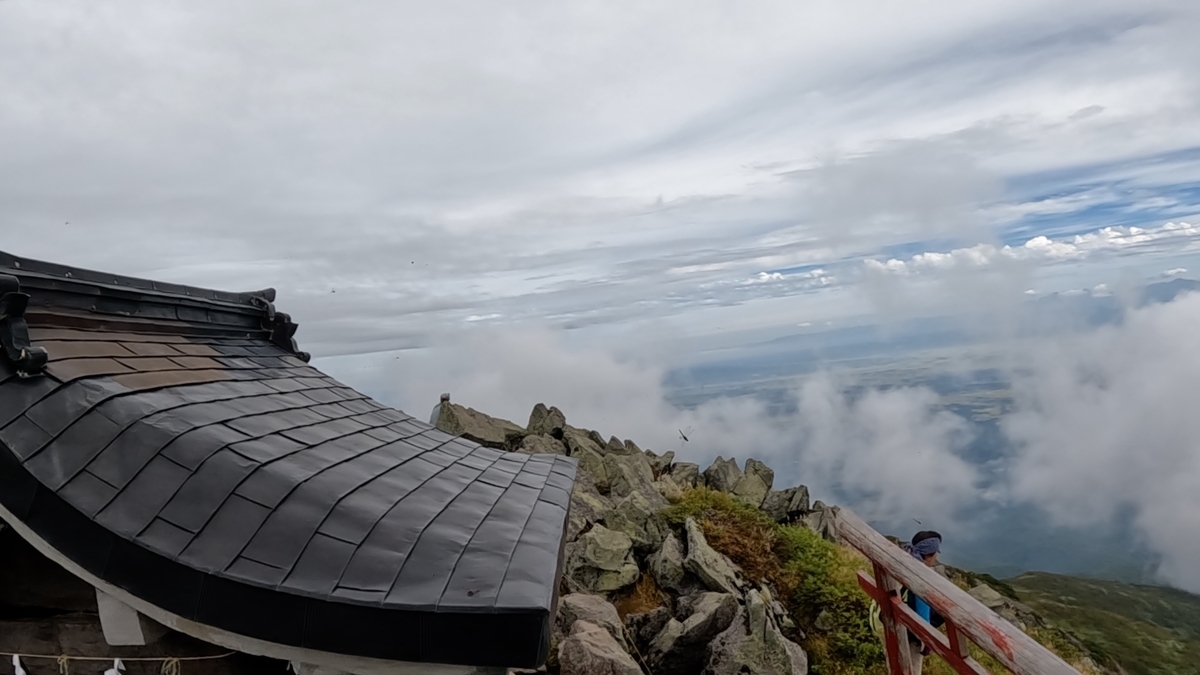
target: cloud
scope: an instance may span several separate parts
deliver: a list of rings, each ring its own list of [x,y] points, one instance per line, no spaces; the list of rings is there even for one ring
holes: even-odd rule
[[[866,240],[877,246],[928,238],[976,239],[984,225],[981,207],[1003,194],[999,176],[983,167],[965,144],[953,138],[939,138],[889,144],[860,155],[834,159],[793,174],[800,187],[804,216],[831,240]]]
[[[756,303],[769,316],[785,301],[822,322],[839,302],[819,298],[854,280],[839,265],[928,238],[984,242],[994,209],[1046,198],[1007,191],[1012,178],[1101,164],[1109,170],[1054,182],[1065,195],[1084,182],[1103,192],[1137,158],[1172,155],[1171,176],[1141,177],[1139,198],[1154,199],[1196,164],[1183,151],[1200,143],[1193,121],[1199,108],[1194,68],[1196,11],[1165,0],[1149,0],[1134,11],[1125,3],[937,2],[916,9],[860,0],[830,8],[777,1],[747,13],[705,0],[683,14],[657,6],[527,2],[519,10],[449,2],[416,9],[372,1],[351,13],[310,2],[113,3],[100,10],[85,0],[0,2],[0,235],[11,252],[77,265],[207,286],[276,288],[315,353],[333,354],[429,345],[478,315],[579,327],[630,326],[683,315],[696,332],[716,331],[709,307]],[[825,279],[790,278],[789,268],[828,270]],[[741,285],[763,271],[786,278]],[[1064,200],[1068,213],[1089,207]]]
[[[496,329],[427,349],[386,356],[376,355],[322,359],[319,366],[364,390],[422,417],[436,404],[440,392],[449,391],[456,402],[523,424],[535,402],[559,406],[572,424],[631,439],[658,452],[677,451],[677,461],[695,461],[705,467],[717,456],[761,459],[777,471],[777,485],[806,483],[820,499],[852,494],[855,507],[866,517],[899,523],[911,517],[936,517],[949,524],[954,510],[977,499],[977,471],[958,455],[971,437],[965,420],[942,410],[937,395],[924,388],[907,388],[850,395],[846,390],[847,383],[827,373],[810,378],[790,393],[795,408],[781,415],[765,401],[749,397],[715,398],[689,410],[668,403],[663,367],[643,354],[620,359],[609,350],[568,344],[566,334],[557,331]],[[689,443],[679,440],[678,429],[688,430]]]
[[[1130,312],[1122,325],[1105,327],[1089,334],[1024,349],[1014,378],[1015,411],[1002,425],[1015,447],[1009,478],[1013,496],[1041,505],[1059,522],[1072,525],[1107,524],[1128,512],[1136,529],[1163,558],[1159,572],[1168,582],[1193,591],[1200,591],[1200,455],[1200,418],[1196,414],[1196,382],[1200,380],[1200,358],[1192,338],[1200,328],[1200,294],[1193,293],[1169,303]]]
[[[904,275],[960,269],[977,269],[1007,265],[1034,264],[1047,264],[1081,260],[1100,254],[1123,255],[1169,250],[1177,251],[1184,247],[1195,248],[1200,238],[1200,227],[1184,222],[1169,222],[1157,228],[1150,228],[1110,226],[1085,234],[1057,240],[1041,235],[1032,238],[1019,246],[980,244],[947,252],[928,252],[917,254],[906,260],[892,258],[885,261],[866,259],[864,263],[869,272]]]
[[[1174,268],[1166,270],[1162,273],[1162,276],[1169,278],[1181,276],[1188,272],[1187,268]]]

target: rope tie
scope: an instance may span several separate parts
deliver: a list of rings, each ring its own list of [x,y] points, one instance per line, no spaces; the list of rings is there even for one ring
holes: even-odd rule
[[[116,669],[118,660],[113,657],[84,656],[13,653],[0,652],[0,656],[11,658],[16,675],[25,675],[20,663],[21,659],[41,659],[54,661],[58,667],[59,675],[70,675],[70,667],[71,661],[90,661],[113,662]],[[181,675],[182,662],[189,661],[216,660],[226,658],[236,653],[231,651],[223,654],[204,656],[178,657],[141,657],[119,658],[120,662],[161,662],[160,675]]]

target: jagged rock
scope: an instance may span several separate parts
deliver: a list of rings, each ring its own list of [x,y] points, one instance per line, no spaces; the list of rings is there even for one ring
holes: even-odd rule
[[[560,598],[557,620],[557,628],[561,633],[569,635],[576,621],[585,621],[604,628],[624,649],[628,650],[623,628],[623,624],[615,607],[600,596],[583,593],[571,593]]]
[[[561,675],[642,675],[641,669],[633,659],[605,629],[586,621],[577,621],[572,628],[570,635],[560,643],[558,655]]]
[[[769,488],[772,487],[775,475],[773,470],[764,463],[754,458],[746,460],[744,472],[747,475],[758,475]]]
[[[624,442],[628,454],[641,453],[642,451],[640,447],[633,441],[627,438]]]
[[[666,523],[659,514],[659,509],[652,505],[642,493],[634,491],[620,501],[615,508],[606,515],[604,522],[609,529],[623,533],[630,537],[637,552],[648,553],[658,548],[668,530]]]
[[[684,561],[684,569],[696,575],[710,590],[739,595],[742,585],[737,568],[730,560],[709,546],[699,526],[693,518],[688,518],[685,523],[687,539],[687,555]]]
[[[684,592],[687,572],[684,567],[684,557],[682,544],[673,533],[668,533],[659,549],[648,560],[649,570],[659,587],[679,593]]]
[[[566,536],[568,542],[575,541],[579,534],[585,531],[595,523],[603,520],[613,506],[609,500],[601,495],[591,480],[581,477],[576,482],[572,491]]]
[[[707,664],[704,671],[705,675],[807,675],[808,669],[807,656],[800,646],[786,639],[776,625],[761,595],[756,590],[750,590],[746,595],[746,606],[738,608],[737,615],[726,630],[709,643]]]
[[[629,448],[626,443],[614,436],[612,436],[605,445],[606,454],[625,455],[629,455],[634,454]]]
[[[826,540],[836,542],[837,536],[834,521],[836,514],[836,509],[826,508],[822,502],[818,501],[813,506],[813,510],[809,513],[804,515],[800,521],[804,526],[820,535]]]
[[[650,644],[672,618],[672,611],[666,607],[657,607],[649,612],[630,614],[625,617],[625,625],[629,635],[639,650],[647,651]]]
[[[780,491],[772,491],[766,496],[760,508],[778,523],[791,522],[802,518],[809,510],[809,492],[805,485]]]
[[[830,631],[835,627],[832,619],[827,610],[821,610],[815,619],[813,625],[818,631]]]
[[[643,454],[629,455],[608,454],[603,457],[603,465],[609,485],[609,492],[616,498],[623,498],[635,492],[640,492],[650,503],[656,509],[664,508],[669,504],[652,485],[654,478],[647,458]]]
[[[528,433],[546,435],[558,440],[563,439],[564,429],[566,425],[565,416],[557,407],[547,407],[542,403],[537,403],[532,411],[527,426]]]
[[[760,507],[764,499],[771,490],[775,473],[763,463],[755,459],[748,459],[744,473],[737,481],[730,492],[739,500],[756,508]]]
[[[646,455],[656,478],[663,476],[671,465],[674,459],[675,455],[674,451],[669,451],[662,455],[658,455],[652,451],[648,450],[643,453]]]
[[[568,441],[569,455],[577,459],[579,465],[577,474],[578,478],[590,480],[601,494],[607,494],[610,489],[610,483],[608,471],[602,454],[586,446],[576,445],[573,449]]]
[[[456,404],[446,402],[440,406],[435,426],[445,433],[463,437],[487,447],[508,450],[515,448],[526,434],[526,430],[510,421],[492,417],[476,410]]]
[[[673,465],[669,474],[673,482],[682,487],[695,487],[704,484],[700,482],[701,477],[698,465],[693,463],[681,462]]]
[[[576,541],[567,545],[567,569],[569,581],[579,589],[596,593],[605,593],[618,590],[636,582],[640,574],[632,552],[632,540],[625,534],[612,531],[600,524],[596,524]]]
[[[705,654],[703,647],[717,635],[729,627],[738,611],[738,600],[731,594],[706,592],[680,598],[677,604],[676,617],[668,622],[650,644],[647,657],[651,670],[657,675],[687,675],[698,672],[704,663]]]
[[[601,435],[596,430],[587,430],[585,433],[588,438],[599,447],[606,448],[607,444]]]
[[[549,435],[527,435],[522,439],[518,451],[532,454],[549,454],[566,455],[567,451],[566,446],[560,441],[550,436]]]
[[[726,460],[719,455],[712,465],[703,472],[706,486],[711,489],[723,492],[731,492],[744,475],[734,458]]]

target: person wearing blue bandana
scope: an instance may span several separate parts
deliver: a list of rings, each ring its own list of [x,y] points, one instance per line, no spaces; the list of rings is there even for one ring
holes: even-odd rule
[[[914,535],[911,542],[903,545],[904,550],[930,568],[937,566],[943,536],[933,531],[922,531]],[[906,588],[902,588],[901,593],[909,607],[928,623],[937,628],[944,624],[944,619],[924,600]],[[929,649],[910,632],[909,639],[910,655],[916,675],[921,673],[924,656],[928,655]]]

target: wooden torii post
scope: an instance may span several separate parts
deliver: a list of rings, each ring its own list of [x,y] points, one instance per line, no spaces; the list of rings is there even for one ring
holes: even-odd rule
[[[957,672],[966,675],[990,675],[988,671],[969,655],[968,646],[971,642],[1018,675],[1081,675],[1076,669],[951,582],[916,560],[849,511],[839,508],[834,519],[834,528],[840,540],[864,554],[872,562],[874,576],[859,571],[859,584],[880,606],[889,671],[892,675],[913,675],[913,666],[909,661],[909,650],[905,648],[910,631]],[[946,634],[933,628],[902,601],[899,592],[900,585],[906,587],[923,599],[945,619]]]

